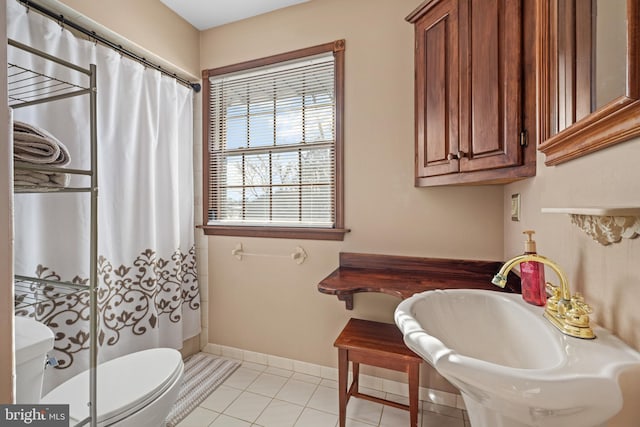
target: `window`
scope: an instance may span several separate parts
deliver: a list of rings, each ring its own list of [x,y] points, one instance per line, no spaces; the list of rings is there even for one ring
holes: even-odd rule
[[[204,217],[206,222],[203,226],[206,234],[266,237],[277,237],[342,240],[345,232],[343,220],[342,156],[343,67],[344,39],[331,43],[203,72],[205,132]]]

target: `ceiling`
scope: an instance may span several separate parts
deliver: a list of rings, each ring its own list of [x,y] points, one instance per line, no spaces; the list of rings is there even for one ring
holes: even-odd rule
[[[269,12],[274,10],[309,1],[310,0],[159,0],[199,30],[204,30],[232,22]]]

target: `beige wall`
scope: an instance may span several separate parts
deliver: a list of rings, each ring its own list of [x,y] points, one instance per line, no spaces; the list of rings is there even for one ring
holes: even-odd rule
[[[482,187],[419,189],[413,188],[413,108],[413,27],[403,20],[420,2],[415,0],[315,0],[310,2],[204,32],[201,38],[201,63],[203,68],[212,68],[323,43],[342,38],[346,39],[345,150],[346,226],[352,229],[343,242],[329,242],[221,237],[209,237],[209,342],[330,366],[336,366],[337,352],[331,345],[350,316],[391,322],[398,299],[381,294],[362,294],[355,297],[355,311],[349,312],[336,297],[320,294],[316,287],[318,282],[336,268],[340,251],[458,258],[502,259],[502,186]],[[239,261],[230,255],[236,243],[242,243],[246,251],[287,255],[297,245],[302,245],[310,257],[302,266],[281,258],[249,258]]]
[[[12,217],[12,162],[11,147],[8,140],[9,136],[9,110],[6,102],[0,102],[0,404],[11,403],[13,398],[12,374],[13,364],[13,347],[12,343],[13,325],[13,242]],[[0,0],[0,31],[0,59],[4,65],[6,61],[6,9],[6,0]],[[0,74],[0,99],[7,100],[7,67],[3,65]]]
[[[68,17],[94,30],[99,34],[113,39],[116,34],[123,38],[115,41],[128,47],[148,59],[153,59],[144,52],[140,52],[139,47],[160,58],[164,63],[159,65],[171,67],[172,71],[184,71],[185,76],[191,78],[200,76],[199,60],[198,56],[199,46],[198,41],[199,31],[157,0],[44,0],[40,2],[58,11],[58,4],[62,3],[82,15],[79,20],[74,13],[63,13]],[[114,34],[104,32],[101,28],[96,28],[91,21],[95,21]]]
[[[522,252],[524,238],[521,233],[525,229],[535,229],[539,253],[559,262],[567,274],[572,290],[583,292],[586,301],[594,308],[593,320],[612,331],[630,345],[640,351],[640,312],[637,307],[640,302],[640,239],[625,240],[605,247],[594,241],[571,223],[568,215],[539,213],[542,207],[640,206],[640,169],[637,164],[640,157],[640,140],[636,139],[559,166],[545,168],[543,154],[538,155],[537,177],[506,186],[504,196],[504,210],[508,212],[511,194],[520,192],[523,212],[521,222],[512,222],[505,213],[505,259]],[[627,402],[638,402],[640,398],[640,373],[636,373],[633,380],[628,379],[624,382],[630,388],[635,388],[635,392],[626,397]],[[626,421],[619,417],[620,426],[634,425],[640,417],[640,409],[636,405],[625,410]],[[548,272],[547,280],[557,284],[557,279],[552,272]]]

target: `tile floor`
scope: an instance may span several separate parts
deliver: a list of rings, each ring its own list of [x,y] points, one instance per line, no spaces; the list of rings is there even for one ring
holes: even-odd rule
[[[336,382],[322,378],[244,361],[243,365],[177,426],[180,427],[334,427],[338,425],[338,395]],[[407,411],[352,397],[347,406],[347,427],[404,427],[409,425],[409,416]],[[466,412],[458,409],[421,401],[419,427],[470,427]],[[361,391],[374,395],[407,403],[407,398],[363,388]]]

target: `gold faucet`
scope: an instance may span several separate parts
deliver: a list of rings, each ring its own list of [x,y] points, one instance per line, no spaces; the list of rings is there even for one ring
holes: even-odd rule
[[[589,315],[592,311],[591,307],[586,304],[582,296],[577,293],[572,297],[570,291],[568,281],[562,269],[553,260],[537,254],[525,254],[513,258],[507,261],[493,278],[492,283],[502,288],[506,285],[508,272],[515,266],[523,262],[532,261],[548,265],[557,275],[560,281],[559,288],[547,282],[547,289],[551,295],[548,299],[545,308],[544,317],[563,333],[574,337],[586,339],[594,339],[595,335],[589,324]]]

